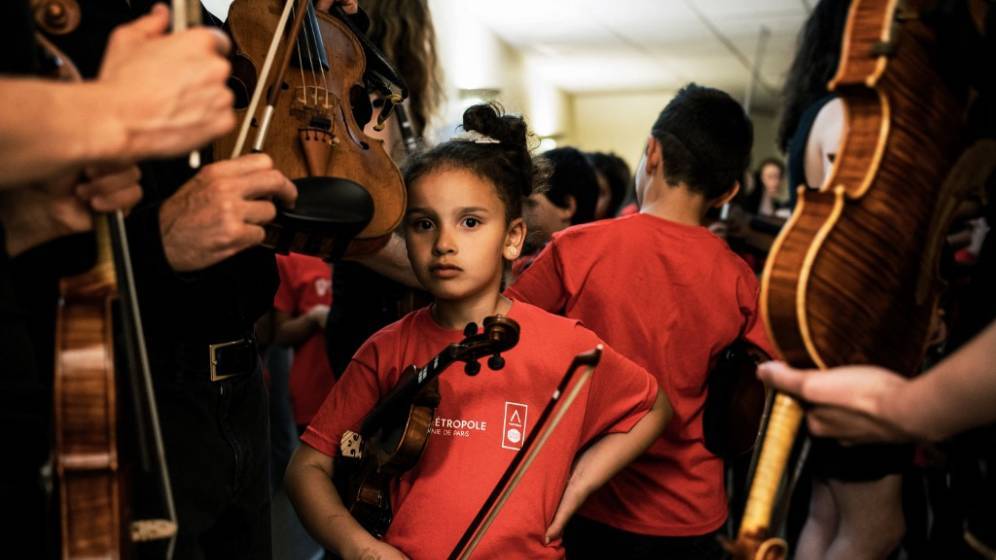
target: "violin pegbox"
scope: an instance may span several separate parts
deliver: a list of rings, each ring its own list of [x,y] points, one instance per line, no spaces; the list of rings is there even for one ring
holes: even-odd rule
[[[340,440],[340,453],[343,458],[355,460],[360,460],[363,456],[363,437],[359,434],[353,431],[347,430],[343,434]]]
[[[489,355],[488,366],[493,372],[501,369],[506,365],[501,353],[514,347],[518,343],[520,330],[519,325],[513,320],[501,315],[496,315],[484,318],[483,332],[478,333],[478,325],[472,321],[465,326],[463,333],[465,337],[464,341],[455,347],[455,360],[465,361],[464,372],[470,376],[475,376],[481,371],[481,365],[478,360]]]

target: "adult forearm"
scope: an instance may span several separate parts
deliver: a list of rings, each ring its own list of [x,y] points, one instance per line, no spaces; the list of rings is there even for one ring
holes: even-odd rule
[[[114,101],[109,95],[108,88],[97,83],[77,83],[67,84],[28,78],[2,78],[0,88],[5,102],[0,109],[0,188],[8,188],[63,173],[75,166],[110,160],[127,159],[127,154],[123,154],[126,138],[125,129],[113,113]]]
[[[381,275],[411,288],[420,289],[422,288],[414,273],[407,255],[407,247],[403,238],[397,234],[393,234],[387,244],[380,250],[372,254],[353,257],[349,259],[360,263]]]
[[[940,440],[970,428],[996,421],[996,362],[992,361],[996,353],[996,323],[993,323],[970,342],[929,371],[912,381],[902,390],[905,394],[893,400],[895,409],[892,415],[897,425],[912,428],[913,433],[931,440]]]

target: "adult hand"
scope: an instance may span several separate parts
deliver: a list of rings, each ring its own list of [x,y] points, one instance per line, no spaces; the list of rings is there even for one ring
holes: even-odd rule
[[[297,189],[283,174],[273,168],[273,161],[265,154],[252,154],[235,159],[218,162],[206,166],[161,205],[160,212],[160,227],[166,258],[173,269],[181,272],[201,269],[214,264],[263,241],[265,237],[263,225],[273,220],[276,215],[276,207],[269,197],[277,197],[287,206],[292,206],[297,196]]]
[[[116,105],[122,141],[121,159],[138,159],[151,156],[168,156],[182,154],[202,145],[232,129],[235,123],[232,92],[225,85],[231,68],[225,57],[231,43],[221,31],[205,27],[197,28],[174,34],[167,34],[170,18],[169,9],[157,3],[148,15],[116,28],[110,37],[97,84],[108,89],[107,102]]]
[[[910,428],[910,422],[901,418],[902,398],[911,381],[895,373],[875,366],[845,366],[824,371],[794,369],[781,362],[768,362],[759,366],[758,375],[763,381],[778,390],[792,395],[813,405],[807,411],[807,422],[810,432],[815,435],[840,439],[846,442],[894,442],[920,439],[915,430]]]
[[[127,211],[141,199],[142,191],[139,185],[140,171],[136,166],[129,164],[107,164],[86,168],[82,177],[77,170],[49,181],[22,188],[5,191],[0,196],[0,218],[6,230],[6,248],[9,255],[15,256],[31,248],[61,236],[87,231],[93,228],[93,212]]]
[[[356,14],[358,10],[358,0],[318,0],[317,5],[319,10],[327,12],[334,4],[340,5],[347,14]]]

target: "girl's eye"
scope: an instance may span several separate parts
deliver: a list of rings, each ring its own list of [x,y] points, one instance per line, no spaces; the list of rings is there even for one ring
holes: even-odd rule
[[[474,228],[480,225],[481,221],[474,217],[468,217],[463,220],[464,226],[470,228]]]
[[[423,218],[414,220],[411,224],[411,227],[417,231],[427,231],[432,229],[433,224],[430,220]]]

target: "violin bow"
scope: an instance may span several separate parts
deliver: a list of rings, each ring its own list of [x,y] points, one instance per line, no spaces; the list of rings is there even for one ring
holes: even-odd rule
[[[449,560],[468,560],[514,491],[546,443],[590,378],[599,362],[604,348],[600,343],[596,348],[575,356],[532,430],[526,439],[521,450],[517,453],[497,483],[474,519],[468,527],[449,556]],[[585,369],[564,400],[563,404],[551,420],[550,416],[563,395],[578,369],[585,365]]]
[[[167,518],[165,522],[158,520],[136,521],[132,523],[131,536],[133,542],[169,537],[166,555],[168,560],[173,557],[177,535],[178,523],[162,433],[138,300],[123,211],[117,210],[106,215],[115,253],[115,268],[118,278],[118,288],[122,292],[121,303],[122,312],[125,316],[125,326],[122,330],[129,352],[129,370],[131,374],[133,395],[137,402],[142,398],[150,422],[156,462]]]
[[[184,31],[191,27],[202,25],[202,16],[200,0],[172,0],[172,31],[176,33]],[[195,149],[190,152],[188,162],[191,169],[198,169],[201,165],[201,156],[200,151]]]
[[[248,137],[250,125],[254,118],[265,88],[280,44],[288,24],[290,13],[295,6],[296,0],[287,0],[273,35],[248,107],[230,157],[233,159],[241,155]],[[309,0],[297,0],[297,8],[291,34],[280,65],[274,85],[280,82],[290,62],[306,14],[309,7]],[[271,87],[266,106],[252,146],[252,152],[261,152],[278,98],[282,90],[282,87]]]

